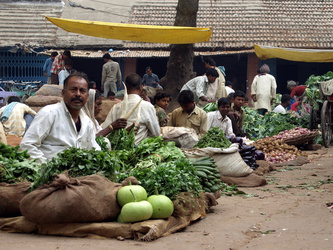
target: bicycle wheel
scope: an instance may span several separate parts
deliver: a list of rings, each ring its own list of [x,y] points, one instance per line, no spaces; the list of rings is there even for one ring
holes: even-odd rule
[[[322,107],[321,112],[321,128],[322,134],[323,144],[326,148],[330,146],[332,136],[331,119],[332,121],[331,114],[331,107],[330,103],[326,100],[325,100]]]

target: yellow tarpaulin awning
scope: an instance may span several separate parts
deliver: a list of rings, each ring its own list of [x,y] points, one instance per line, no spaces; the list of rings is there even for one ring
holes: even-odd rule
[[[292,61],[305,62],[333,62],[333,50],[306,49],[281,48],[277,47],[263,46],[255,44],[254,47],[255,52],[258,58],[262,60],[273,58],[278,58]]]
[[[213,31],[209,28],[186,27],[176,26],[165,26],[143,25],[116,23],[93,21],[79,20],[56,18],[46,17],[46,19],[61,28],[69,32],[77,33],[85,35],[103,38],[122,40],[142,42],[175,44],[189,44],[209,41],[209,40]]]

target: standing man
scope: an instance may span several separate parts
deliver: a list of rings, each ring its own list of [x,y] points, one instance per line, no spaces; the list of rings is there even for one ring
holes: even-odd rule
[[[155,109],[153,105],[149,102],[145,101],[141,101],[139,105],[130,116],[127,121],[127,128],[135,123],[135,126],[139,126],[138,131],[135,136],[135,143],[137,144],[142,140],[147,137],[154,137],[160,135],[160,128]],[[123,101],[114,105],[111,109],[102,125],[103,130],[113,122],[120,118],[124,118],[121,114],[126,114],[142,100],[140,96],[142,92],[143,87],[140,75],[135,74],[131,74],[126,77],[125,82],[126,86],[128,95],[128,99],[126,103]]]
[[[218,72],[218,77],[216,80],[216,98],[219,99],[222,97],[227,97],[228,95],[227,91],[225,87],[225,76],[221,71],[216,65],[216,62],[210,57],[209,57],[205,59],[205,67],[206,69],[213,68]]]
[[[55,58],[58,54],[57,52],[52,52],[50,57],[47,59],[46,60],[44,64],[43,69],[44,76],[48,77],[47,78],[47,84],[51,84],[51,69],[53,62]]]
[[[171,114],[170,120],[168,122],[168,126],[193,128],[200,137],[204,135],[208,130],[208,123],[207,116],[206,112],[202,109],[196,106],[194,99],[194,93],[190,90],[184,90],[179,93],[177,100],[181,107],[174,110]]]
[[[216,80],[219,76],[217,70],[213,68],[208,68],[205,75],[196,77],[185,83],[181,90],[181,91],[186,90],[190,90],[193,92],[194,96],[194,101],[200,106],[204,106],[206,103],[211,102],[215,102],[216,100],[216,90],[217,92]],[[210,85],[214,85],[215,86],[210,86]]]
[[[61,55],[57,55],[54,60],[52,64],[51,71],[51,83],[53,84],[57,84],[58,86],[59,82],[58,75],[60,71],[64,68],[65,60],[67,58],[71,59],[71,52],[67,50],[65,50]]]
[[[272,111],[271,105],[273,104],[276,97],[276,89],[277,87],[275,77],[269,74],[270,70],[269,66],[267,64],[263,64],[259,70],[259,74],[254,77],[251,88],[251,96],[253,100],[255,103],[255,107],[258,111],[259,114],[263,115],[267,113],[268,111]]]
[[[94,125],[89,117],[85,113],[82,108],[87,101],[89,95],[88,88],[89,81],[86,74],[79,72],[75,72],[66,78],[62,92],[63,100],[58,103],[46,106],[39,111],[31,125],[25,134],[21,142],[20,147],[22,151],[27,150],[31,158],[38,159],[43,162],[54,157],[60,152],[67,148],[74,147],[85,149],[90,149],[94,148],[100,151],[100,146],[96,143]]]
[[[24,103],[20,103],[20,98],[17,96],[10,96],[7,102],[8,104],[0,109],[0,120],[3,126],[6,135],[12,135],[20,137],[24,137],[23,136],[26,130],[30,125],[31,122],[36,114],[37,113]]]
[[[102,71],[102,76],[101,85],[102,83],[101,89],[103,89],[104,93],[104,97],[107,97],[107,92],[111,91],[115,93],[117,92],[117,89],[116,82],[118,82],[118,87],[121,88],[122,81],[122,77],[119,64],[111,59],[111,57],[109,53],[105,53],[102,57],[105,63],[103,66]]]
[[[145,86],[153,87],[154,88],[158,88],[162,90],[163,90],[163,87],[157,83],[159,82],[159,77],[155,74],[152,71],[151,67],[147,66],[149,67],[146,67],[146,75],[145,73],[142,79],[142,84]]]

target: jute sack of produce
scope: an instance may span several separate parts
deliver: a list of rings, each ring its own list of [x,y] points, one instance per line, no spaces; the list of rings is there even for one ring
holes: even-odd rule
[[[220,174],[223,176],[239,177],[248,175],[254,171],[243,161],[241,156],[238,151],[239,144],[234,142],[229,148],[225,149],[206,147],[208,148],[196,148],[185,150],[183,150],[186,156],[190,158],[206,157],[207,156],[212,157],[215,161],[216,166],[220,170]]]
[[[251,174],[241,177],[236,177],[222,176],[221,179],[224,183],[231,185],[236,185],[239,187],[255,187],[262,186],[267,184],[267,182],[264,176],[260,176],[254,173],[251,173]]]
[[[62,96],[62,92],[63,86],[59,85],[51,84],[44,84],[35,94],[35,95],[52,96]]]
[[[44,107],[44,106],[57,103],[63,99],[62,97],[58,96],[51,96],[33,95],[35,96],[31,96],[24,102],[29,106],[35,106]]]
[[[101,124],[104,122],[107,116],[111,109],[115,104],[119,103],[119,101],[112,101],[107,99],[103,99],[103,100],[100,113],[96,116],[96,120]]]
[[[145,86],[143,87],[147,92],[147,96],[153,99],[159,90],[155,88],[149,86]]]
[[[173,141],[175,142],[177,146],[181,148],[188,149],[193,148],[193,146],[197,143],[199,139],[198,136],[193,128],[178,127],[164,126],[166,127],[161,127],[161,134],[164,140]]]
[[[0,217],[8,217],[21,215],[20,208],[20,202],[25,195],[28,194],[29,186],[30,188],[30,182],[21,182],[23,183],[10,184],[4,183],[0,183]]]
[[[93,175],[75,178],[69,178],[65,173],[55,176],[54,181],[47,185],[43,185],[25,196],[22,200],[20,206],[21,213],[29,221],[40,224],[59,223],[92,222],[107,221],[111,221],[116,219],[120,212],[120,207],[117,202],[116,196],[118,191],[122,186],[122,184],[112,182],[104,177],[97,175]]]

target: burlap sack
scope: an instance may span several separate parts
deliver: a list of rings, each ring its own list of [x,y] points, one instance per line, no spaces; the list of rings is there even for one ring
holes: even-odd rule
[[[253,171],[244,161],[238,151],[239,144],[234,142],[230,147],[226,149],[214,148],[203,148],[183,149],[183,151],[187,157],[191,158],[195,158],[204,157],[208,156],[213,158],[218,169],[219,169],[222,176],[226,176],[237,177],[246,176],[253,172]]]
[[[57,96],[61,97],[62,96],[62,92],[63,86],[52,84],[44,84],[35,94],[35,95],[52,96]]]
[[[206,216],[206,212],[208,209],[207,198],[206,194],[201,193],[199,197],[190,194],[186,195],[182,195],[174,202],[175,210],[173,215],[166,219],[147,220],[142,222],[132,223],[102,222],[104,223],[73,223],[51,224],[39,224],[30,222],[24,217],[4,218],[0,218],[0,230],[8,232],[31,233],[47,235],[55,235],[73,237],[83,237],[96,238],[100,239],[101,237],[125,239],[132,239],[144,241],[150,241],[165,236],[183,229],[195,221]]]
[[[0,183],[0,217],[6,217],[17,216],[21,215],[20,208],[20,202],[25,195],[28,194],[28,190],[30,186],[30,182],[24,182],[15,184]]]
[[[178,127],[164,126],[166,127],[161,127],[161,134],[164,140],[170,141],[174,141],[178,147],[186,149],[194,148],[192,147],[197,143],[199,139],[198,136],[193,128]]]
[[[116,219],[120,212],[120,207],[117,202],[116,196],[118,191],[122,186],[121,184],[112,182],[104,177],[97,175],[92,175],[70,179],[66,174],[61,174],[56,176],[53,182],[49,185],[44,185],[33,191],[24,197],[21,202],[20,207],[21,212],[29,221],[40,224],[57,223],[93,222],[104,221],[111,221]]]
[[[102,105],[102,109],[99,114],[95,117],[99,124],[102,124],[105,120],[112,107],[116,104],[120,102],[118,101],[112,101],[107,99],[105,100],[103,99]]]
[[[253,173],[246,176],[240,177],[236,177],[222,176],[221,179],[224,183],[231,185],[235,185],[239,187],[256,187],[264,185],[268,184],[267,183],[266,179],[262,176],[260,176],[254,173]]]
[[[61,96],[51,96],[33,95],[35,96],[31,96],[24,102],[29,106],[36,106],[43,107],[50,104],[54,104],[57,103],[63,99]]]
[[[147,92],[147,96],[153,99],[154,99],[154,98],[158,91],[160,91],[160,90],[149,86],[145,86],[143,87]]]

